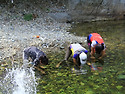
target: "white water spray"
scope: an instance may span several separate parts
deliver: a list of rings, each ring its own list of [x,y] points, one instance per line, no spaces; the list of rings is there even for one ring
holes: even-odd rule
[[[6,71],[8,71],[4,79],[3,80],[1,85],[0,86],[1,88],[2,86],[2,90],[3,94],[35,94],[37,93],[36,88],[37,84],[35,76],[35,72],[33,71],[33,67],[28,68],[26,67],[13,67],[12,69],[8,70]]]

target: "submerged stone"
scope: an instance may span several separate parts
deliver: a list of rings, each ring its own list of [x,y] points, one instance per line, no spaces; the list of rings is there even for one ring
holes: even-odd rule
[[[119,76],[118,74],[118,79],[125,79],[125,75],[120,74]]]
[[[122,89],[123,86],[117,86],[115,87],[119,90]]]

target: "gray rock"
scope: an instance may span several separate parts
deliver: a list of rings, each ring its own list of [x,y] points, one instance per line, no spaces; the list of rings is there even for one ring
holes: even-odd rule
[[[65,12],[62,12],[58,13],[49,13],[47,14],[55,20],[59,22],[66,22],[71,21],[71,18],[69,14]]]

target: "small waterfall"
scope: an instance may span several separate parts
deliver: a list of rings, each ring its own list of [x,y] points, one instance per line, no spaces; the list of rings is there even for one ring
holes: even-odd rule
[[[31,67],[29,68],[23,66],[25,65],[22,65],[22,67],[17,66],[12,68],[13,69],[8,69],[7,72],[6,76],[4,78],[1,82],[2,82],[0,85],[3,94],[36,94],[37,92],[36,88],[37,84],[35,76],[35,72],[32,70],[35,68]]]

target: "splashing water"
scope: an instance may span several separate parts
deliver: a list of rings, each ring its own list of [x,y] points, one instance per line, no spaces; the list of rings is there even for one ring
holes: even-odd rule
[[[31,67],[29,68],[25,67],[21,66],[23,67],[13,67],[12,69],[8,70],[6,71],[8,71],[5,77],[2,82],[2,86],[1,84],[3,94],[34,94],[38,93],[36,91],[37,81],[36,83],[35,72],[32,70],[35,68]]]

